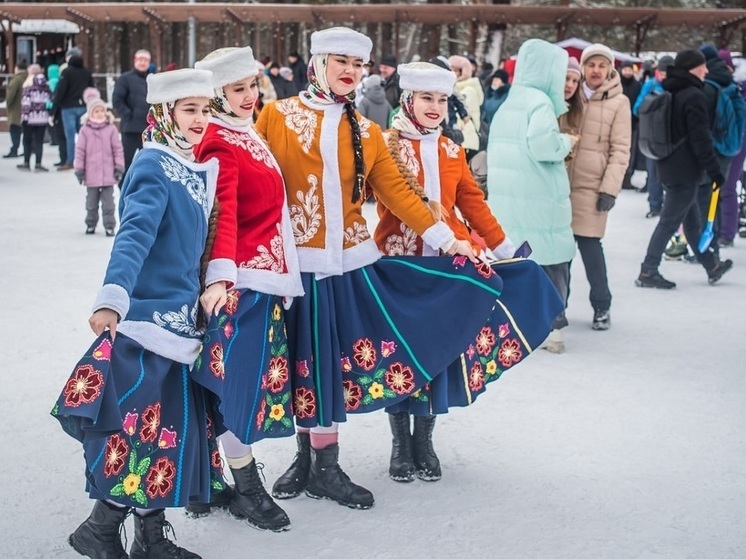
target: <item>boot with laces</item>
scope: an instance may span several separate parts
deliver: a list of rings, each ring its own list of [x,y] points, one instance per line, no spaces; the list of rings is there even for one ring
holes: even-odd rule
[[[415,416],[414,420],[413,441],[413,454],[417,477],[424,481],[438,481],[442,476],[440,462],[434,450],[432,442],[432,436],[436,419],[435,415],[429,416]]]
[[[175,533],[172,526],[165,518],[164,509],[160,509],[141,516],[134,512],[135,524],[135,537],[130,553],[130,559],[202,559],[200,556],[176,545],[167,536],[170,531],[176,540]]]
[[[94,559],[127,559],[128,557],[121,540],[121,533],[125,519],[129,514],[131,509],[127,507],[116,507],[103,501],[96,501],[90,516],[68,537],[68,542],[79,554]]]
[[[246,521],[251,525],[261,530],[284,531],[290,529],[290,521],[284,510],[277,505],[267,492],[260,478],[257,462],[253,460],[248,465],[237,469],[231,468],[235,484],[233,496],[229,505],[229,511],[235,517]]]
[[[228,510],[234,491],[231,486],[224,482],[225,488],[219,491],[211,493],[210,501],[206,503],[199,501],[190,501],[185,508],[187,515],[196,518],[207,516],[215,509],[222,510]]]
[[[310,444],[310,434],[307,432],[300,432],[296,435],[297,445],[298,449],[293,461],[287,471],[274,483],[272,491],[272,496],[277,499],[288,499],[296,497],[302,493],[305,489],[308,481],[311,461]]]
[[[349,477],[341,468],[338,463],[339,445],[335,443],[323,449],[311,449],[311,467],[307,485],[306,494],[310,497],[318,499],[329,499],[349,508],[368,509],[374,505],[374,498],[370,491],[352,482]]]
[[[388,413],[393,439],[392,440],[392,450],[389,471],[389,477],[393,480],[399,482],[412,482],[415,478],[415,468],[413,459],[412,442],[412,436],[410,430],[410,416],[408,412]]]

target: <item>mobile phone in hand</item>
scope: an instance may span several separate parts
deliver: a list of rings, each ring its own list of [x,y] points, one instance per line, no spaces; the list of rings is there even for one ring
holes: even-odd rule
[[[516,250],[513,256],[515,258],[527,258],[532,254],[532,250],[528,241],[524,241]]]

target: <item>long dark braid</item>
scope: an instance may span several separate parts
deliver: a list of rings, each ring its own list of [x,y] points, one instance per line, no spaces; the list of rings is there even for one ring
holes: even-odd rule
[[[345,109],[352,133],[355,169],[356,176],[352,196],[352,203],[356,203],[362,199],[365,186],[365,175],[366,171],[363,153],[362,138],[359,124],[353,103],[345,103]]]
[[[216,197],[208,221],[208,230],[205,247],[204,251],[201,258],[199,284],[200,282],[200,293],[204,293],[206,286],[205,284],[207,271],[212,249],[216,235],[217,227],[217,222],[219,211],[219,205]],[[200,329],[207,325],[208,320],[200,304],[197,322],[197,328]]]

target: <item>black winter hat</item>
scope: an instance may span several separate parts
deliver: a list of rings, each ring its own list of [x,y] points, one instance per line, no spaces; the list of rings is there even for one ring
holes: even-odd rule
[[[718,57],[718,51],[714,44],[708,43],[700,46],[699,49],[702,53],[706,60],[717,59]]]
[[[434,64],[444,69],[451,71],[451,67],[449,62],[447,58],[443,56],[439,56],[430,59],[428,63]]]
[[[634,68],[634,66],[633,62],[629,61],[625,61],[620,64],[619,69],[620,70],[624,68]]]
[[[677,53],[674,64],[674,67],[688,71],[701,65],[706,64],[706,60],[704,55],[701,51],[693,49],[686,49]]]
[[[397,66],[397,61],[396,56],[395,56],[391,54],[382,55],[379,65],[383,65],[392,67],[396,68]]]
[[[498,69],[491,75],[491,79],[498,78],[500,78],[504,84],[508,84],[509,82],[509,76],[508,72],[502,69]]]

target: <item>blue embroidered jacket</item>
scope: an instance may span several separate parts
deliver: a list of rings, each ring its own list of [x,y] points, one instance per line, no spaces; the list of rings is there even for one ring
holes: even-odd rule
[[[94,311],[103,308],[115,310],[122,318],[117,331],[132,338],[150,351],[182,363],[192,364],[198,354],[202,332],[197,330],[196,321],[198,308],[200,260],[204,250],[208,228],[208,220],[215,196],[218,162],[215,158],[200,164],[186,160],[165,146],[148,142],[136,157],[124,181],[119,205],[120,227],[114,242],[103,285],[94,303]]]

